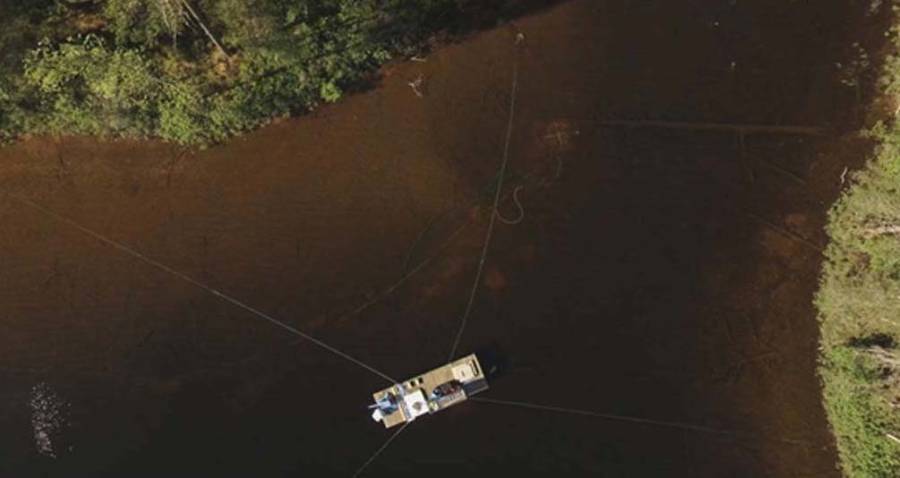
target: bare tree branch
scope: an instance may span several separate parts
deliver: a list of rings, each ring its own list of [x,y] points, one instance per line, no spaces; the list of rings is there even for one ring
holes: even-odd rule
[[[177,40],[182,24],[185,24],[185,12],[181,2],[174,6],[170,0],[155,0],[155,4],[161,15],[164,24],[169,31],[173,44],[173,48],[177,48]]]
[[[194,20],[200,27],[206,35],[219,51],[226,59],[230,59],[228,54],[203,22],[188,2],[187,0],[181,0],[182,5],[183,5]]]
[[[870,238],[885,235],[900,235],[900,225],[894,224],[890,224],[886,225],[876,226],[866,228],[862,231],[865,237]]]
[[[870,346],[865,349],[865,353],[881,364],[893,369],[900,369],[900,357],[894,351],[878,346]]]

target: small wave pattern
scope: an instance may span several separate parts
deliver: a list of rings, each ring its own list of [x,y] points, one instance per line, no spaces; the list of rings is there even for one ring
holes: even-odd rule
[[[54,444],[58,439],[64,427],[68,425],[67,415],[69,406],[48,384],[42,382],[32,387],[29,405],[31,412],[31,424],[36,447],[39,454],[51,458],[57,458],[58,452]]]

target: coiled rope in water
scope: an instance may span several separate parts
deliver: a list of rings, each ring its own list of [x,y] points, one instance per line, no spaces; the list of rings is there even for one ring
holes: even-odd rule
[[[525,214],[524,209],[519,199],[518,194],[523,187],[521,184],[514,189],[513,194],[513,201],[517,207],[519,212],[518,218],[511,220],[504,218],[497,208],[494,212],[499,220],[505,224],[510,225],[516,225],[520,223],[524,220]]]

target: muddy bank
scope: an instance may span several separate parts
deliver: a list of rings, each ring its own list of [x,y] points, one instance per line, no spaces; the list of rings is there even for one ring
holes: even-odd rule
[[[502,146],[512,65],[519,61],[520,79],[511,164],[526,214],[522,224],[498,227],[484,282],[460,352],[493,343],[508,354],[512,367],[487,396],[696,424],[741,433],[712,435],[474,404],[416,423],[373,465],[372,474],[510,471],[628,476],[832,476],[837,474],[814,372],[816,329],[810,303],[820,256],[814,247],[843,165],[833,151],[835,138],[757,135],[745,137],[743,159],[734,134],[603,126],[609,118],[808,125],[840,129],[855,93],[837,83],[832,69],[861,29],[878,21],[844,2],[813,6],[775,2],[691,2],[689,6],[638,2],[572,1],[439,50],[425,61],[387,68],[380,88],[308,117],[284,122],[203,153],[187,153],[165,145],[34,140],[0,151],[0,179],[6,187],[234,296],[401,378],[445,361],[472,275],[485,223],[484,211],[469,207],[493,176]],[[115,476],[348,475],[388,436],[363,410],[369,394],[382,385],[380,379],[209,295],[10,200],[0,201],[0,355],[3,405],[0,409],[0,470],[18,476],[54,472]],[[44,382],[69,405],[56,459],[37,454],[28,404],[34,386]],[[414,261],[441,254],[386,300],[353,317],[337,319],[399,278],[414,243]],[[438,251],[446,236],[467,224],[448,246]],[[423,98],[406,84],[422,77]],[[527,36],[518,51],[512,43],[517,31]],[[507,199],[503,212],[514,217],[515,207]],[[431,233],[421,234],[440,215]]]

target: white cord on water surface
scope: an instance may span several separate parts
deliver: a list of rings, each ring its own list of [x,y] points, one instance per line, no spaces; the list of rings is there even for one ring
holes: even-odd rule
[[[402,431],[406,429],[408,425],[413,422],[406,422],[395,432],[390,436],[380,448],[375,451],[353,475],[353,478],[356,478],[361,475],[366,468],[381,454]]]
[[[66,217],[60,215],[26,198],[7,193],[8,197],[39,211],[78,230],[87,235],[146,263],[210,293],[219,298],[272,323],[321,347],[387,380],[392,383],[397,383],[397,380],[369,365],[330,345],[283,322],[189,276],[147,256],[125,245],[92,230]]]
[[[524,402],[492,399],[480,397],[471,397],[470,400],[479,402],[539,410],[570,414],[594,417],[598,418],[671,428],[704,433],[736,436],[748,434],[737,431],[720,429],[687,423],[679,422],[656,420],[644,418],[603,413],[598,412]],[[809,446],[809,442],[793,439],[776,437],[775,440],[789,444]]]
[[[495,210],[494,212],[497,216],[504,224],[511,225],[516,225],[520,223],[524,220],[525,214],[524,209],[518,197],[518,192],[524,187],[521,185],[515,188],[513,192],[513,201],[518,209],[518,217],[514,220],[510,220],[503,217],[499,210]]]
[[[473,285],[471,289],[466,307],[461,319],[461,324],[453,342],[448,358],[448,362],[452,360],[455,355],[472,309],[479,285],[496,220],[498,216],[497,211],[501,195],[509,157],[509,151],[515,114],[515,108],[518,85],[518,56],[516,56],[513,66],[509,107],[509,115],[501,163],[499,169],[498,178],[492,210]],[[524,36],[518,34],[516,41],[516,45],[520,44]]]

